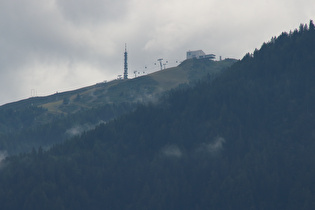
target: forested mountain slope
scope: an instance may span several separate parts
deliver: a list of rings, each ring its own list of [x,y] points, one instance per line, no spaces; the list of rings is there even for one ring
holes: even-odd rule
[[[108,121],[133,110],[138,104],[156,102],[166,92],[181,85],[189,85],[193,84],[209,75],[213,77],[217,76],[225,69],[237,61],[233,59],[227,59],[222,61],[202,60],[186,60],[178,66],[153,73],[148,75],[126,80],[115,80],[110,82],[102,83],[72,91],[58,93],[44,97],[35,97],[4,105],[0,107],[0,152],[5,151],[10,154],[14,154],[21,152],[31,151],[33,147],[37,149],[40,146],[46,148],[51,146],[52,144],[59,143],[72,136],[68,134],[77,134],[90,129],[101,122],[108,122]]]
[[[95,129],[55,147],[46,152],[39,150],[32,153],[9,158],[3,162],[0,177],[0,202],[4,209],[315,209],[315,81],[315,31],[312,20],[308,26],[301,25],[299,30],[283,34],[262,45],[261,49],[247,55],[240,61],[211,82],[201,82],[193,88],[179,90],[171,92],[158,104],[141,106],[136,111],[109,123],[100,125]]]
[[[90,86],[81,88],[76,90],[58,93],[52,95],[41,97],[34,97],[0,106],[0,114],[3,115],[8,111],[12,111],[11,115],[15,115],[15,112],[20,112],[33,107],[34,109],[31,113],[38,118],[34,121],[38,123],[42,121],[46,122],[55,116],[66,115],[75,113],[79,111],[98,107],[110,104],[150,102],[152,98],[155,98],[159,96],[164,92],[183,84],[195,83],[196,81],[201,80],[208,74],[212,75],[221,73],[220,72],[237,61],[234,59],[227,59],[220,61],[191,59],[183,61],[179,66],[162,70],[148,75],[126,80],[115,80],[108,82],[103,82]],[[2,132],[5,125],[3,117],[0,120],[0,132]],[[36,110],[35,108],[42,108],[42,110]],[[20,118],[18,114],[16,118]],[[22,122],[18,122],[18,124],[22,124]]]

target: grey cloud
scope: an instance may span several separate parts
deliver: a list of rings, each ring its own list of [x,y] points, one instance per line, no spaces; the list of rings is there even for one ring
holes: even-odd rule
[[[124,18],[126,13],[128,12],[127,7],[129,1],[125,0],[114,1],[110,0],[92,0],[88,1],[84,0],[66,0],[68,1],[60,0],[56,0],[56,3],[62,14],[68,19],[73,22],[77,24],[83,24],[98,23],[102,24],[109,21],[117,21],[117,19]]]
[[[93,39],[93,35],[88,29],[76,26],[68,22],[59,14],[54,5],[46,2],[34,0],[28,1],[4,1],[0,8],[0,67],[1,79],[0,92],[1,96],[0,105],[9,99],[14,100],[23,97],[28,97],[31,89],[34,88],[45,94],[49,93],[46,89],[49,84],[53,89],[50,94],[57,90],[74,87],[80,87],[79,82],[81,85],[89,85],[89,83],[82,83],[82,80],[89,78],[89,75],[101,66],[105,66],[101,58],[106,56],[106,49],[98,49],[102,44],[97,42]],[[95,76],[99,77],[102,73],[96,72]],[[77,81],[72,80],[77,79]]]
[[[93,84],[99,82],[116,78],[123,70],[123,57],[124,43],[127,43],[129,55],[129,76],[134,71],[151,64],[159,58],[184,60],[186,50],[201,49],[208,53],[212,53],[226,57],[242,58],[244,54],[260,47],[262,43],[284,31],[296,28],[301,23],[306,23],[311,19],[315,19],[315,2],[308,0],[269,1],[251,0],[241,0],[237,2],[230,0],[200,0],[196,1],[164,0],[159,1],[147,0],[121,0],[117,1],[101,0],[49,0],[45,1],[35,0],[1,0],[0,5],[0,104],[29,97],[32,89],[36,89],[39,95],[45,95]]]

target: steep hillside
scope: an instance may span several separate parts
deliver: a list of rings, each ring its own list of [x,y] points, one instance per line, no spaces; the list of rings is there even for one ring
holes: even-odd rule
[[[217,74],[237,61],[233,59],[227,59],[222,61],[200,60],[185,60],[183,63],[176,67],[163,70],[148,75],[126,80],[116,80],[108,82],[99,83],[95,85],[72,91],[64,92],[45,97],[35,97],[1,106],[0,111],[10,109],[19,110],[31,106],[46,108],[49,113],[56,114],[71,114],[83,109],[93,108],[107,104],[113,104],[136,102],[149,102],[152,98],[157,97],[161,93],[176,87],[181,84],[193,83],[204,78],[208,74]]]
[[[102,124],[92,131],[68,141],[45,152],[41,149],[32,153],[10,158],[3,162],[3,167],[0,174],[0,201],[3,208],[8,209],[240,209],[315,209],[315,129],[315,82],[315,30],[312,20],[308,27],[302,26],[290,34],[285,33],[262,45],[261,49],[249,54],[215,79],[208,77],[209,81],[199,83],[193,88],[176,90],[170,93],[157,105],[143,105],[134,112],[106,124]]]
[[[46,147],[70,137],[69,130],[76,128],[82,128],[80,132],[74,132],[77,134],[92,128],[101,122],[106,122],[132,110],[139,104],[157,101],[160,96],[165,92],[184,84],[190,84],[202,79],[209,75],[213,77],[221,72],[229,66],[236,62],[236,60],[213,61],[209,60],[187,60],[177,67],[164,70],[149,75],[127,80],[115,80],[110,82],[97,84],[89,87],[85,87],[77,90],[60,93],[45,97],[35,97],[9,104],[0,107],[0,151],[6,151],[10,154],[21,152],[30,151],[33,147],[38,148],[39,146]]]

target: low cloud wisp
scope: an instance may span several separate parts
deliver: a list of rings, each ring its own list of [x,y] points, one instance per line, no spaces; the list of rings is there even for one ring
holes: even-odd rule
[[[223,150],[223,147],[226,141],[223,137],[219,136],[212,141],[207,143],[203,143],[196,149],[196,153],[206,154],[215,155],[219,153]]]
[[[173,158],[181,158],[183,154],[179,147],[175,145],[169,145],[162,148],[161,152],[162,156],[162,157]]]
[[[66,129],[66,134],[69,138],[80,135],[84,132],[94,129],[95,127],[103,123],[106,123],[103,121],[101,121],[95,124],[90,124],[76,125],[67,130]]]
[[[6,151],[0,151],[0,169],[3,165],[3,162],[6,158],[8,155]]]

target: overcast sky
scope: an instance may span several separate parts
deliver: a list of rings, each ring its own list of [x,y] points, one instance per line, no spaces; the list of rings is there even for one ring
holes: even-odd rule
[[[169,66],[185,59],[186,51],[202,49],[206,53],[212,53],[218,56],[240,59],[248,52],[260,47],[262,43],[270,40],[272,36],[277,36],[283,31],[295,30],[302,23],[309,23],[310,18],[315,20],[315,0],[162,0],[0,0],[0,105],[10,102],[35,96],[41,96],[74,89],[117,78],[118,74],[123,74],[123,56],[125,44],[127,42],[129,70],[129,78],[133,78],[135,70],[149,73],[158,69],[154,64],[159,57],[169,61]]]

